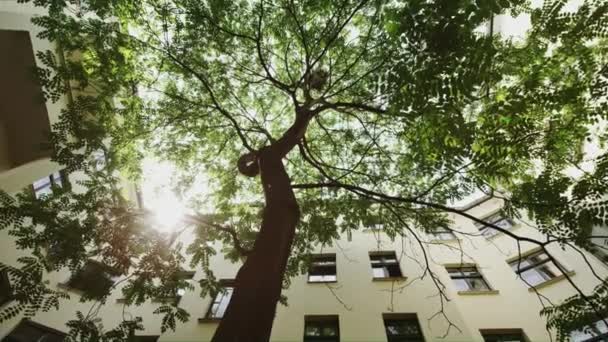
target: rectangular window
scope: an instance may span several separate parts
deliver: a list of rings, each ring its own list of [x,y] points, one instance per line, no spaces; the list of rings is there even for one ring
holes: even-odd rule
[[[162,302],[173,302],[178,305],[184,295],[185,295],[185,288],[178,288],[175,292],[171,293],[167,293],[166,295],[158,297],[156,300]],[[175,283],[171,285],[177,286],[181,282],[186,281],[184,282],[189,282],[194,277],[195,271],[188,271],[182,270],[173,276],[173,277]]]
[[[527,341],[524,336],[522,329],[485,329],[483,330],[479,330],[485,342],[525,342]]]
[[[304,342],[320,341],[329,342],[339,342],[339,320],[337,315],[330,315],[326,316],[305,316]]]
[[[223,280],[222,283],[222,289],[214,297],[213,301],[209,307],[206,317],[208,319],[215,319],[213,320],[221,319],[224,315],[234,290],[234,284],[233,280]]]
[[[33,190],[36,198],[40,198],[43,195],[48,195],[52,193],[52,185],[59,186],[59,187],[63,186],[64,180],[66,178],[63,171],[53,172],[52,174],[34,182],[32,185]]]
[[[608,341],[608,328],[602,319],[598,321],[579,330],[572,331],[570,334],[570,340],[573,342],[604,342]]]
[[[492,215],[481,220],[489,223],[504,229],[509,230],[513,225],[513,221],[508,218],[503,217],[500,213]],[[476,226],[484,237],[488,238],[498,234],[498,231],[483,224],[475,222]]]
[[[545,282],[562,274],[558,267],[551,261],[546,253],[541,251],[534,253],[509,263],[512,268],[530,288]]]
[[[148,336],[134,336],[134,338],[133,342],[157,342],[160,336],[154,336],[150,335]]]
[[[64,341],[66,334],[62,332],[45,326],[31,321],[27,319],[23,319],[1,342],[30,342],[34,341],[37,342],[60,342]]]
[[[107,295],[117,279],[119,274],[114,270],[108,266],[96,261],[88,260],[85,265],[72,275],[65,285],[70,288],[80,291],[88,297],[99,299]]]
[[[9,279],[8,274],[5,269],[4,271],[0,271],[0,307],[1,307],[11,301],[12,297],[12,290]]]
[[[489,291],[490,288],[485,280],[481,274],[480,274],[475,266],[470,266],[466,267],[448,267],[446,268],[458,291]]]
[[[399,262],[397,259],[395,252],[370,252],[369,255],[370,257],[373,276],[374,279],[393,278],[398,278],[402,277]]]
[[[383,314],[384,324],[388,342],[424,342],[424,338],[416,314]]]
[[[336,258],[335,254],[325,254],[321,255],[313,255],[310,267],[308,273],[308,282],[333,282],[337,281],[337,273]]]
[[[433,235],[433,239],[438,240],[447,241],[451,240],[455,240],[457,239],[455,235],[450,229],[443,227],[438,227],[432,231],[431,234]]]

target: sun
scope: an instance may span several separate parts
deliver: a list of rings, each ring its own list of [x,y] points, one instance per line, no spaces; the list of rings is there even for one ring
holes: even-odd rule
[[[141,187],[142,200],[144,208],[152,212],[154,216],[155,228],[161,231],[173,231],[179,226],[187,212],[187,208],[183,199],[178,196],[174,191],[172,185],[176,171],[175,166],[168,162],[151,159],[145,159],[142,166],[143,172]]]

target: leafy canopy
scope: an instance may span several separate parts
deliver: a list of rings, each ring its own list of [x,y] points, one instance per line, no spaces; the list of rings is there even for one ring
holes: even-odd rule
[[[48,272],[67,266],[75,270],[93,255],[129,276],[123,291],[128,304],[138,304],[188,285],[174,279],[188,253],[194,267],[203,267],[206,277],[200,281],[203,296],[220,288],[208,265],[209,256],[216,253],[209,243],[218,240],[231,247],[223,251],[236,260],[244,256],[255,240],[263,198],[257,179],[242,177],[235,168],[239,157],[274,142],[289,128],[301,108],[318,111],[297,148],[284,161],[302,211],[285,280],[306,268],[307,256],[315,246],[329,244],[341,234],[379,223],[391,237],[403,236],[418,241],[420,232],[449,225],[445,212],[462,213],[448,205],[477,191],[499,189],[505,194],[505,212],[513,217],[525,209],[553,243],[590,247],[591,227],[607,223],[605,194],[608,183],[608,157],[603,148],[606,138],[605,121],[608,117],[608,3],[588,0],[576,9],[568,9],[564,1],[546,1],[538,8],[523,0],[383,1],[298,1],[144,0],[80,1],[78,7],[62,0],[33,0],[34,4],[48,9],[48,15],[33,19],[42,29],[41,37],[56,42],[65,64],[49,51],[38,56],[45,65],[37,71],[49,99],[56,100],[69,89],[73,98],[53,128],[54,159],[71,171],[85,173],[84,190],[58,189],[53,196],[36,199],[30,195],[2,196],[1,225],[14,236],[18,247],[35,251],[21,269],[8,267],[11,280],[25,286],[35,280],[18,274],[34,264]],[[148,154],[174,162],[180,170],[177,191],[186,191],[202,174],[208,183],[208,195],[191,203],[196,237],[188,247],[177,243],[177,234],[150,233],[146,215],[123,199],[118,173],[138,177],[141,160]],[[582,295],[563,306],[546,310],[550,327],[563,327],[563,317],[582,324],[590,313],[606,311],[605,295],[595,310]],[[530,15],[531,27],[521,40],[504,36],[493,23],[499,15],[515,16]],[[163,328],[175,328],[175,318],[184,321],[189,317],[176,305],[164,305],[156,311],[164,315]],[[41,306],[27,301],[29,293],[17,298],[15,310],[39,310]],[[101,168],[90,162],[90,156],[101,149],[106,161]],[[90,318],[83,316],[69,327],[90,329]],[[594,165],[574,177],[567,171],[586,163]],[[51,244],[57,244],[51,263],[43,251]],[[584,151],[590,146],[601,146],[591,161]],[[37,295],[55,304],[56,293]],[[0,314],[3,320],[11,315],[11,306]],[[568,331],[557,328],[563,339]]]

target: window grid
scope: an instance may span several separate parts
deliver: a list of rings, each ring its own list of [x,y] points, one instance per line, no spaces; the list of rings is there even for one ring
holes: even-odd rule
[[[484,221],[504,229],[509,230],[513,226],[513,222],[509,219],[504,217],[499,213],[485,218],[482,220]],[[480,223],[475,222],[475,224],[482,235],[487,238],[497,235],[497,234],[501,232],[490,227]]]
[[[52,174],[34,182],[32,185],[33,191],[36,198],[40,198],[43,195],[48,195],[52,193],[52,186],[59,186],[59,187],[63,186],[64,178],[63,171],[53,172]]]
[[[457,238],[455,234],[449,229],[444,227],[439,227],[434,230],[430,233],[432,234],[434,239],[439,240],[445,241],[452,240],[456,240]]]
[[[223,281],[224,285],[223,285],[221,290],[214,297],[214,299],[210,305],[207,313],[206,318],[211,319],[217,320],[223,318],[234,291],[234,285],[232,280],[228,281]]]
[[[561,273],[553,261],[543,251],[539,251],[511,262],[510,265],[517,275],[523,279],[527,286],[533,287],[556,277]]]
[[[608,342],[608,328],[604,322],[605,321],[600,320],[581,329],[570,332],[570,340],[573,342]]]
[[[393,314],[384,316],[384,324],[388,342],[424,342],[424,338],[417,318],[415,314],[401,317],[400,317]]]
[[[400,266],[396,256],[395,252],[383,252],[377,253],[371,252],[370,256],[372,271],[374,279],[393,278],[398,278],[402,277]]]
[[[446,268],[458,291],[490,291],[490,287],[483,277],[479,272],[475,266],[468,266],[466,267],[448,267]]]
[[[313,255],[310,267],[308,273],[308,282],[314,283],[321,282],[337,282],[337,267],[335,254],[330,255]]]
[[[313,342],[317,341],[330,342],[339,342],[340,338],[339,327],[339,321],[338,316],[305,316],[304,338],[304,342]]]

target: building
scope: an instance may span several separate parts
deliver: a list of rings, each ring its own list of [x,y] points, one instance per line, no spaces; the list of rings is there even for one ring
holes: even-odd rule
[[[538,315],[545,297],[556,303],[574,294],[569,277],[588,293],[599,283],[577,250],[549,247],[560,266],[547,259],[535,246],[528,243],[518,244],[508,236],[477,225],[464,217],[453,216],[455,234],[446,229],[424,237],[420,243],[412,239],[391,240],[379,229],[367,229],[342,238],[331,248],[319,249],[309,272],[293,279],[291,287],[285,292],[290,306],[279,306],[272,334],[272,341],[452,341],[550,341],[543,318]],[[6,47],[0,55],[0,94],[10,94],[4,99],[0,120],[0,187],[11,193],[28,186],[38,192],[49,191],[50,184],[68,181],[59,166],[49,161],[49,153],[37,149],[44,136],[32,133],[43,131],[56,121],[60,109],[69,99],[44,104],[31,101],[41,90],[26,78],[25,72],[36,60],[35,51],[55,48],[50,43],[36,38],[37,29],[29,20],[37,11],[21,4],[3,1],[0,5],[0,46]],[[159,303],[149,303],[140,307],[124,308],[119,291],[115,291],[98,313],[106,327],[114,327],[125,317],[142,316],[146,329],[139,341],[209,341],[230,297],[230,280],[234,278],[239,266],[217,256],[211,262],[217,277],[224,280],[227,291],[212,297],[200,298],[197,290],[180,294],[180,305],[192,314],[190,321],[178,326],[177,331],[161,334],[159,317],[152,313]],[[0,341],[59,341],[66,330],[65,321],[74,318],[77,310],[87,312],[92,305],[78,300],[85,278],[94,276],[98,283],[118,281],[92,261],[78,276],[72,276],[68,270],[48,275],[49,284],[70,292],[72,298],[63,302],[60,311],[40,312],[27,322],[18,317],[0,324]],[[542,235],[525,221],[515,221],[495,215],[501,207],[500,199],[487,199],[470,204],[467,212],[476,217],[488,219],[518,235],[543,239]],[[16,249],[11,239],[4,230],[0,234],[0,262],[13,263],[28,252]],[[586,254],[594,270],[603,278],[608,276],[607,266],[591,255]],[[0,304],[7,305],[11,301],[5,294],[11,290],[4,277],[0,291]],[[598,341],[590,331],[573,333],[574,341]],[[420,244],[428,251],[428,267],[438,276],[434,281],[427,271]],[[183,275],[196,280],[203,276],[196,270],[190,270]],[[446,298],[439,297],[436,282],[444,285]],[[607,332],[598,325],[599,334]]]

